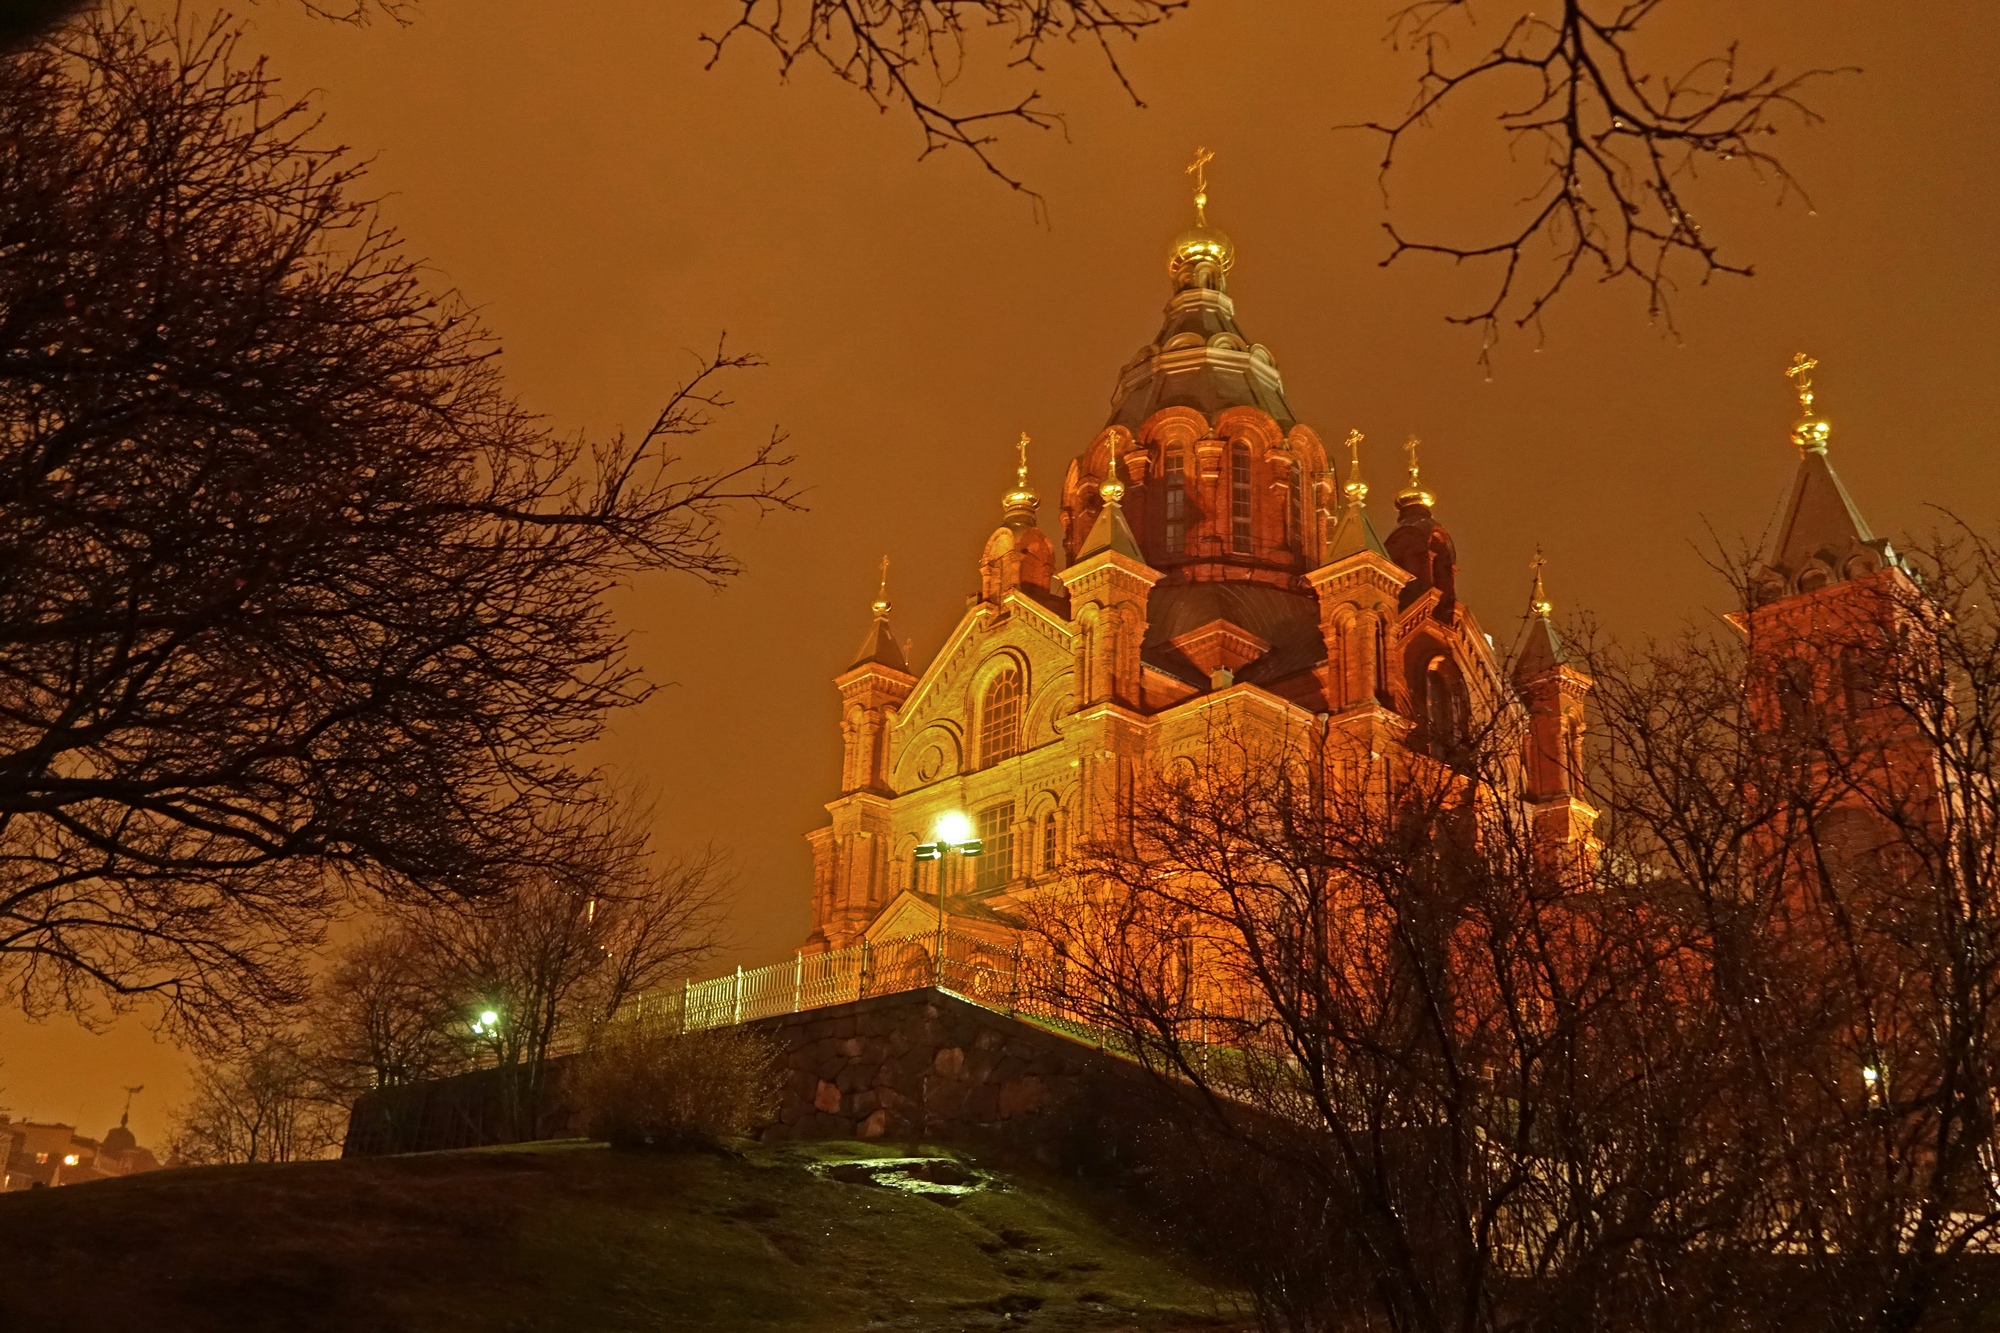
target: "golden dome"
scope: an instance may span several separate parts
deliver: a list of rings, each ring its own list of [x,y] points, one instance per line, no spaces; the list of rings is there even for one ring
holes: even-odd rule
[[[1169,266],[1170,272],[1176,272],[1189,263],[1205,260],[1215,263],[1226,273],[1234,264],[1234,246],[1226,233],[1202,221],[1178,234],[1173,243]]]

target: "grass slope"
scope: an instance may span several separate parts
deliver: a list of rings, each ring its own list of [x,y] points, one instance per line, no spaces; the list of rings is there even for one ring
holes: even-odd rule
[[[986,1187],[945,1199],[866,1182],[872,1160],[906,1154],[872,1145],[832,1144],[749,1150],[741,1156],[620,1154],[595,1145],[562,1144],[374,1160],[184,1170],[56,1190],[0,1195],[0,1327],[9,1333],[213,1330],[546,1331],[651,1330],[1214,1329],[1244,1326],[1231,1297],[1187,1274],[1186,1265],[1119,1229],[1099,1202],[1051,1179],[977,1170]]]

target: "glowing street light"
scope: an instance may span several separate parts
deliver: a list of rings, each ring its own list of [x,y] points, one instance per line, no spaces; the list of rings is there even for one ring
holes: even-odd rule
[[[471,1024],[472,1033],[477,1036],[490,1036],[497,1035],[500,1015],[496,1010],[488,1008],[482,1011]]]

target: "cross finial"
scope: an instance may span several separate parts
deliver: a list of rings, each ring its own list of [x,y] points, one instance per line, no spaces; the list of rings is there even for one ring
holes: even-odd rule
[[[1434,505],[1435,497],[1420,485],[1420,470],[1418,458],[1419,438],[1413,434],[1406,439],[1403,448],[1407,457],[1408,483],[1396,496],[1396,502],[1399,508],[1410,505],[1420,505],[1428,509]]]
[[[1343,488],[1343,493],[1350,504],[1365,505],[1368,488],[1361,474],[1360,447],[1365,435],[1357,429],[1350,429],[1345,439],[1350,455],[1349,477]]]
[[[1792,379],[1804,414],[1810,415],[1814,398],[1811,374],[1818,364],[1816,359],[1803,352],[1798,352],[1785,372],[1788,378]]]
[[[1793,438],[1802,453],[1825,453],[1830,435],[1830,423],[1813,414],[1814,397],[1811,373],[1818,363],[1815,358],[1801,352],[1796,354],[1785,373],[1794,383],[1802,410],[1802,418],[1793,429]]]
[[[1205,226],[1205,207],[1207,202],[1206,177],[1206,165],[1214,159],[1214,154],[1204,146],[1198,146],[1193,160],[1185,170],[1186,174],[1196,176],[1196,191],[1194,198],[1197,211],[1197,222]]]
[[[1118,430],[1108,432],[1107,443],[1109,454],[1107,477],[1099,489],[1100,496],[1111,504],[1117,504],[1122,498],[1126,488],[1118,476]]]
[[[890,565],[890,557],[885,554],[880,561],[880,577],[881,581],[878,596],[872,607],[877,619],[886,618],[891,608],[887,596],[886,583]]]
[[[1025,487],[1028,469],[1027,454],[1030,438],[1027,432],[1023,431],[1020,435],[1017,447],[1019,454],[1019,464],[1017,470],[1017,477],[1020,484]]]
[[[1530,563],[1530,567],[1533,573],[1534,583],[1531,598],[1531,607],[1533,614],[1546,618],[1552,613],[1552,605],[1545,594],[1541,572],[1546,563],[1541,547],[1537,546],[1534,557]]]

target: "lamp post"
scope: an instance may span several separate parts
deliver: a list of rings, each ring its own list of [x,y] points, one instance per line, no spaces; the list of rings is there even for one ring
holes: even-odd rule
[[[938,922],[934,958],[934,985],[942,989],[946,925],[945,876],[944,858],[951,854],[975,856],[983,852],[983,841],[973,835],[975,830],[970,820],[962,812],[952,811],[940,816],[934,828],[933,841],[918,845],[914,854],[917,861],[938,861],[936,877]]]

